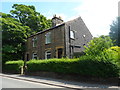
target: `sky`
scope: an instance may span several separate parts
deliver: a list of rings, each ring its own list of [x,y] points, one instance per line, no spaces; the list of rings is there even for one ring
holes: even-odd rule
[[[108,35],[110,31],[110,26],[114,20],[116,20],[117,15],[118,17],[118,1],[120,0],[67,0],[34,0],[36,1],[30,0],[18,0],[20,1],[14,0],[1,0],[0,7],[0,12],[7,13],[9,13],[12,9],[12,5],[14,4],[18,4],[31,5],[35,6],[37,12],[39,12],[45,16],[49,19],[51,19],[55,13],[57,16],[61,16],[64,21],[66,22],[70,20],[74,19],[80,16],[83,20],[90,31],[94,37],[96,37],[102,35]],[[30,2],[31,1],[33,2]]]

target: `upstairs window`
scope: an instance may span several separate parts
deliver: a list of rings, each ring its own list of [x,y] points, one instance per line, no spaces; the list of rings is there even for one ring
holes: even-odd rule
[[[51,51],[46,51],[45,54],[45,59],[50,59],[51,57]]]
[[[83,35],[84,39],[86,36],[87,35]]]
[[[33,53],[32,59],[37,59],[37,53]]]
[[[49,33],[46,33],[45,38],[45,44],[47,44],[51,43],[51,32],[47,32]]]
[[[70,31],[70,38],[75,39],[75,32],[71,30]]]
[[[33,47],[37,47],[37,37],[36,37],[34,38],[33,38],[32,42],[33,40]]]

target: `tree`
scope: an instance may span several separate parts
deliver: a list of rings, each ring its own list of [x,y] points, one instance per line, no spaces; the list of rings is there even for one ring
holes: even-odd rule
[[[99,55],[105,50],[103,49],[107,49],[111,47],[112,46],[113,46],[112,40],[111,40],[109,36],[107,36],[101,35],[103,36],[93,38],[88,44],[88,47],[85,46],[85,51],[86,55],[100,56]]]
[[[109,35],[114,42],[114,45],[120,46],[120,17],[118,17],[115,22],[114,20],[111,26],[110,24],[110,30]]]
[[[39,13],[37,12],[36,11],[35,7],[34,6],[30,6],[19,4],[15,4],[11,7],[15,9],[10,11],[10,12],[14,18],[16,18],[21,23],[25,26],[29,26],[34,33],[35,31],[35,33],[45,29],[50,28],[52,24],[50,19],[47,20],[46,17],[45,17]]]
[[[21,23],[17,20],[13,18],[12,17],[11,15],[3,13],[0,13],[1,18],[0,19],[0,26],[2,26],[2,56],[3,64],[5,61],[12,60],[18,60],[23,58],[25,49],[25,42],[27,37],[30,36],[31,30],[28,26],[23,26],[22,23]]]
[[[25,41],[26,43],[27,37],[28,37],[33,34],[35,34],[35,33],[48,28],[51,27],[51,21],[50,19],[46,19],[46,17],[45,17],[39,13],[37,12],[36,11],[34,6],[28,6],[20,4],[21,5],[17,4],[14,4],[13,7],[15,9],[10,11],[11,14],[7,14],[0,12],[0,23],[1,21],[0,26],[2,27],[1,31],[2,29],[2,58],[3,66],[5,62],[9,60],[15,60],[24,59],[25,45]]]

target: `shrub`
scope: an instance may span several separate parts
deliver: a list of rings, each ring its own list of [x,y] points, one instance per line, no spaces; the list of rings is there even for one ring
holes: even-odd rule
[[[83,56],[79,59],[64,59],[66,58],[61,59],[57,59],[41,60],[31,60],[27,62],[28,70],[27,68],[28,72],[34,72],[45,71],[52,72],[63,73],[72,74],[70,73],[74,74],[77,74],[89,76],[104,77],[114,77],[118,76],[119,70],[117,66],[108,61],[104,61],[100,60],[102,61],[94,60],[96,59],[92,56],[88,57],[89,56]]]
[[[21,69],[20,71],[21,66],[24,66],[24,62],[21,60],[17,60],[19,61],[7,61],[5,64],[5,71],[7,72],[16,73],[20,73]]]
[[[99,37],[95,37],[89,42],[87,48],[85,45],[85,51],[83,51],[87,54],[85,55],[96,55],[94,56],[99,55],[105,50],[103,49],[107,49],[111,47],[112,45],[113,47],[113,45],[112,41],[109,36],[105,36],[103,35]]]
[[[31,60],[27,62],[28,70],[27,68],[28,72],[43,71],[57,72],[66,73],[71,71],[68,69],[72,66],[69,66],[73,64],[70,64],[74,62],[78,60],[76,59],[67,59],[63,58],[61,59],[56,59],[42,60]]]
[[[90,57],[86,56],[84,56],[79,59],[81,59],[79,63],[79,68],[83,69],[80,71],[83,75],[88,75],[100,77],[115,77],[119,76],[119,74],[120,68],[115,64],[114,64],[108,60],[103,60],[103,58],[99,56],[94,57],[96,56],[88,56]]]
[[[102,53],[102,57],[105,59],[110,61],[115,64],[119,67],[120,67],[120,55],[119,57],[120,53],[120,47],[116,46],[112,47],[108,49],[105,49]]]

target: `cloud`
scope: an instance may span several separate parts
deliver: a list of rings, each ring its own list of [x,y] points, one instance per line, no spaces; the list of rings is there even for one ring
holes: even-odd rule
[[[110,24],[112,24],[112,21],[115,20],[115,19],[118,15],[118,1],[112,0],[81,0],[82,2],[83,3],[73,9],[76,13],[77,11],[77,15],[75,16],[81,16],[84,21],[88,27],[91,32],[92,32],[93,36],[104,35],[108,35],[110,28]]]

